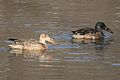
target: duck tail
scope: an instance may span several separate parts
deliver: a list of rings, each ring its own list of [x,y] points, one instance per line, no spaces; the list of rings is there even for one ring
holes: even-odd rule
[[[7,39],[10,41],[15,41],[20,39],[9,38],[11,39]]]
[[[75,31],[70,31],[74,34],[77,32]]]
[[[21,42],[21,40],[12,38],[11,38],[7,40],[12,41],[16,44],[17,42]]]

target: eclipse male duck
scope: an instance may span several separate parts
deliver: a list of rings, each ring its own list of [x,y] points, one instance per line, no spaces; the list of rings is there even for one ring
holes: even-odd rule
[[[102,22],[97,22],[95,26],[95,29],[91,28],[85,28],[74,31],[72,31],[73,35],[71,36],[75,39],[104,39],[105,37],[105,35],[103,31],[104,30],[110,33],[114,33]]]
[[[9,39],[9,40],[14,42],[15,43],[8,46],[14,49],[18,49],[29,50],[44,50],[48,48],[47,43],[46,45],[46,41],[51,43],[55,44],[54,40],[47,35],[46,34],[42,34],[39,36],[39,40],[37,41],[33,39],[29,40],[26,40],[14,39],[13,38]]]

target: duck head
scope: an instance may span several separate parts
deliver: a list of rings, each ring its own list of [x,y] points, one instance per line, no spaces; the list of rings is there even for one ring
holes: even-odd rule
[[[45,34],[41,34],[39,38],[39,42],[45,43],[46,41],[51,43],[54,44],[55,44],[54,39],[50,38],[49,36]]]
[[[102,22],[97,22],[95,26],[95,29],[96,31],[101,33],[102,35],[103,36],[104,36],[104,32],[103,34],[102,30],[106,30],[107,32],[114,33]]]

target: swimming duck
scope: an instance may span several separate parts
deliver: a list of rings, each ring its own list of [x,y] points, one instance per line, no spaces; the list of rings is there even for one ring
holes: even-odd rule
[[[46,45],[46,41],[51,43],[55,44],[54,40],[47,35],[46,34],[42,34],[39,36],[39,40],[37,41],[33,39],[28,40],[14,39],[13,38],[7,39],[14,42],[14,44],[7,45],[13,49],[17,49],[30,50],[44,50],[48,48],[47,43]]]
[[[95,30],[94,28],[85,28],[74,31],[72,31],[73,35],[72,34],[72,38],[77,39],[104,39],[105,37],[105,35],[103,31],[106,31],[110,33],[114,33],[102,22],[97,22],[95,26]]]

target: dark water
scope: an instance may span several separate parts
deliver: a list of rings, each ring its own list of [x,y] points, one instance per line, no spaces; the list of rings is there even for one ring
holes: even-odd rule
[[[120,32],[120,0],[0,0],[0,80],[120,80],[120,36],[119,32]],[[93,28],[97,21],[101,21],[105,22],[108,27],[114,32],[114,39],[112,42],[92,43],[84,44],[80,43],[76,44],[71,42],[71,31],[80,28],[89,26]],[[8,51],[6,40],[9,38],[17,38],[28,39],[33,38],[37,39],[39,34],[44,33],[49,35],[54,38],[59,45],[49,45],[49,49],[45,52],[41,52],[35,51],[27,52],[16,50]]]

